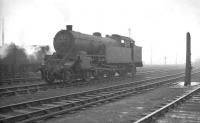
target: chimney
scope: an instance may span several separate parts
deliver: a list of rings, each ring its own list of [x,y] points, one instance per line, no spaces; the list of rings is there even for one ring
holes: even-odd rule
[[[101,37],[101,33],[99,32],[94,32],[93,35],[96,36]]]
[[[67,25],[66,27],[68,31],[72,31],[72,27],[74,26],[71,25]]]
[[[108,38],[110,36],[107,34],[104,36]]]

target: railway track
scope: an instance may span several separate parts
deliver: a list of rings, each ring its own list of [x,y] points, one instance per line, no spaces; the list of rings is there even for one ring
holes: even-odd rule
[[[0,81],[1,79],[0,85],[9,85],[23,83],[38,81],[42,81],[41,80],[40,74],[36,73],[38,74],[34,73],[18,73],[14,75],[8,75],[2,76],[1,74],[1,78]]]
[[[97,104],[115,100],[127,96],[143,92],[154,89],[162,85],[167,85],[173,83],[174,85],[174,81],[178,80],[184,76],[183,72],[182,74],[177,74],[170,78],[168,77],[164,79],[160,80],[155,79],[153,83],[148,83],[144,80],[142,84],[137,83],[133,82],[131,83],[118,85],[104,88],[77,93],[76,93],[65,95],[54,97],[43,99],[15,104],[2,107],[0,107],[0,121],[3,122],[31,122],[40,120],[44,120],[51,117],[76,110],[80,110],[86,107],[88,107]],[[193,72],[193,74],[199,72],[197,71],[198,72]]]
[[[55,88],[53,89],[60,88],[64,88],[79,85],[94,84],[94,82],[93,81],[96,81],[94,80],[92,81],[87,82],[77,81],[76,81],[72,83],[67,83],[59,82],[52,84],[41,83],[39,84],[34,84],[22,86],[16,86],[12,87],[0,88],[0,97],[5,97],[18,95],[23,94],[28,94],[28,93],[30,94],[42,91],[47,91],[49,89]],[[159,70],[155,72],[159,72],[159,74],[164,74],[162,73],[167,71]],[[162,77],[157,77],[154,79],[153,77],[152,81],[153,80],[161,78],[164,78],[165,76],[160,76]],[[153,71],[149,71],[145,74],[147,75],[152,73],[156,71],[151,72]],[[150,81],[152,80],[150,79],[148,79],[146,80],[144,81]],[[170,77],[168,76],[166,76],[166,77]],[[141,75],[140,73],[139,75]]]
[[[156,66],[152,65],[150,66],[143,66],[143,67],[138,69],[138,72],[153,71],[156,70],[167,69],[171,69],[176,68],[174,69],[184,68],[184,66],[180,65],[174,65],[176,66],[171,65],[167,66],[163,65],[165,66],[161,65],[154,65]]]
[[[41,78],[41,76],[39,73],[36,77],[36,75],[29,75],[28,73],[24,73],[20,74],[19,73],[15,75],[2,76],[1,79],[0,85],[9,85],[23,83],[34,82],[35,80],[35,82],[43,80]],[[152,71],[151,69],[150,71],[145,71],[147,72],[143,71],[138,73],[141,74],[148,73],[152,73],[159,70]]]
[[[199,119],[200,113],[200,86],[197,87],[197,88],[187,93],[175,100],[162,107],[146,116],[142,118],[135,122],[136,123],[175,123],[200,123],[200,117]]]
[[[41,77],[40,72],[39,74],[37,73],[30,72],[28,73],[19,73],[13,74],[9,73],[5,75],[1,75],[0,77],[0,79],[1,77],[0,82],[1,80],[0,85],[14,85],[22,83],[22,84],[24,83],[37,82],[42,80]],[[162,69],[154,68],[155,69],[151,68],[145,69],[141,68],[143,69],[139,69],[139,73],[138,71],[137,75],[148,74],[148,73],[150,74],[154,72],[157,72],[165,70],[170,70],[175,68]]]
[[[147,70],[143,70],[141,71],[136,73],[136,75],[148,74],[146,75],[157,72],[162,72],[174,70],[177,70],[177,68],[173,69],[173,68],[169,69],[160,69],[162,70],[157,69],[149,70],[145,71]],[[182,70],[184,69],[179,69]]]
[[[36,75],[38,74],[35,72],[22,72],[20,73],[5,73],[7,74],[3,73],[0,73],[0,75],[2,78],[3,79],[7,79],[11,77],[18,78],[23,76]]]
[[[19,74],[19,73],[15,75],[13,75],[15,76],[11,75],[4,77],[2,76],[0,80],[1,80],[0,85],[12,85],[21,83],[25,83],[36,82],[43,80],[41,79],[41,75],[37,75],[37,76],[30,75],[27,73]],[[153,71],[147,71],[139,72],[140,75],[146,73],[152,73],[156,71],[159,71],[157,70]]]
[[[26,77],[22,78],[16,78],[12,79],[14,78],[6,79],[1,80],[0,86],[1,85],[6,85],[4,84],[8,85],[12,85],[15,84],[24,83],[37,82],[42,80],[41,77]]]

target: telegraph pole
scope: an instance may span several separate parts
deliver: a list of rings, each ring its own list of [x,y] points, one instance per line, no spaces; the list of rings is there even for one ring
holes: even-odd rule
[[[152,66],[152,45],[151,47],[151,52],[150,56],[151,64]]]
[[[165,66],[166,64],[167,58],[168,57],[164,56]]]
[[[187,32],[186,37],[186,60],[185,75],[185,81],[184,86],[192,85],[191,84],[191,67],[192,69],[191,64],[191,37],[189,32]]]
[[[132,73],[132,79],[134,79],[134,76],[136,72],[136,69],[134,61],[135,61],[134,58],[134,53],[135,41],[132,41],[130,42],[131,52],[132,66],[133,67],[132,71],[131,75]],[[129,33],[129,38],[131,38],[131,28],[128,29]]]
[[[131,38],[131,28],[128,29],[129,33],[129,38]]]
[[[2,47],[4,44],[4,19],[2,19]]]

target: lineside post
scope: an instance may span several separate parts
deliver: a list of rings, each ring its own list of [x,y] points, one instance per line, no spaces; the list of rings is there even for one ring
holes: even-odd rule
[[[186,37],[186,60],[185,75],[185,81],[184,86],[192,85],[191,84],[191,37],[189,32],[187,32]]]
[[[135,42],[134,41],[130,43],[131,49],[131,53],[132,65],[133,69],[132,67],[132,77],[133,79],[136,72],[135,62],[133,61],[135,61],[134,58],[134,52]]]

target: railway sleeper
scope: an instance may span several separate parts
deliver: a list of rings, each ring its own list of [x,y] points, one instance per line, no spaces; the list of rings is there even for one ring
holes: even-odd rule
[[[69,108],[74,106],[75,105],[71,103],[63,100],[64,101],[57,102],[52,103],[54,104],[56,104],[61,105],[59,106],[63,109]]]
[[[24,89],[26,90],[19,90],[15,92],[18,94],[28,94],[28,90]]]
[[[15,92],[6,92],[4,93],[0,93],[0,97],[5,97],[17,95],[16,94]]]
[[[33,113],[35,113],[27,108],[23,109],[16,109],[9,112],[7,112],[0,115],[4,115],[2,119],[1,120],[5,122],[15,122],[27,119],[28,117],[29,119],[29,114]],[[40,112],[36,113],[39,114],[39,113]]]
[[[181,114],[194,115],[198,115],[199,117],[200,113],[200,112],[190,111],[186,111],[175,109],[171,111],[170,114],[176,114],[174,115]]]
[[[7,92],[10,90],[8,89],[0,88],[0,93]]]
[[[194,107],[200,108],[200,102],[186,102],[182,104],[181,107],[188,106],[193,107],[196,106]]]
[[[182,107],[182,106],[177,108],[180,110],[187,111],[192,111],[199,112],[200,110],[200,106],[199,105],[197,106],[193,106],[189,105],[189,107]]]
[[[29,89],[28,92],[32,94],[33,93],[35,93],[39,91],[39,89],[37,88],[33,88],[35,89]]]
[[[124,94],[123,92],[122,95],[118,95],[114,96],[116,94],[113,94],[113,95],[107,92],[105,93],[107,94],[103,93],[102,92],[103,96],[99,96],[98,98],[97,97],[93,99],[95,99],[99,99],[103,97],[107,99],[97,100],[97,101],[94,100],[93,102],[84,104],[84,105],[95,104],[95,101],[96,103],[99,102],[106,102],[108,100],[112,100],[112,99],[120,97],[125,96],[128,94],[132,94],[134,92],[125,91],[128,92]],[[74,105],[76,106],[71,108],[73,109],[77,108],[77,106],[79,105]],[[56,107],[52,107],[49,109],[48,110],[50,110],[51,108],[55,108]],[[41,109],[43,110],[47,111],[45,109]],[[80,107],[83,105],[79,106]],[[57,106],[60,107],[62,106]],[[93,96],[95,96],[94,94]],[[83,99],[82,101],[84,101]]]
[[[189,114],[191,115],[186,114],[182,114],[178,113],[179,114],[171,113],[164,116],[167,118],[168,118],[182,119],[183,120],[184,118],[184,122],[191,123],[191,122],[194,123],[193,121],[198,121],[198,123],[199,123],[199,119],[200,121],[199,116],[200,115],[191,114],[193,115]]]
[[[186,102],[185,100],[185,103],[198,104],[200,103],[200,101],[196,100],[198,101],[187,100]]]
[[[47,91],[48,89],[48,87],[39,87],[38,90],[41,91]]]
[[[195,101],[200,101],[200,97],[192,97],[192,99],[190,100]]]
[[[16,91],[20,88],[8,88],[5,90],[10,91]]]
[[[57,102],[53,102],[52,104],[56,104],[62,106],[69,104],[72,104],[67,102],[61,101]]]
[[[109,99],[104,99],[99,101],[95,101],[88,104],[92,104],[91,103],[95,104],[95,102],[105,102],[109,100],[111,100],[117,97],[119,97],[119,95],[115,96],[113,95],[115,97],[109,96],[107,94],[107,98]],[[77,107],[74,107],[74,109],[77,109]],[[82,108],[82,106],[78,107],[81,108]],[[100,96],[103,97],[105,96]],[[111,95],[113,94],[109,94]],[[120,96],[122,96],[121,94]],[[48,110],[50,110],[49,108]],[[86,103],[86,105],[87,105],[87,104]],[[60,106],[59,105],[59,107],[60,107]],[[73,107],[72,108],[73,110]]]
[[[19,111],[24,113],[25,113],[25,112],[29,114],[23,114],[16,116],[15,116],[12,118],[9,117],[9,121],[17,121],[24,120],[25,117],[27,118],[28,117],[24,115],[29,115],[29,118],[35,116],[35,117],[46,114],[47,113],[57,112],[58,111],[64,108],[66,105],[61,105],[63,106],[52,104],[43,104],[43,105],[35,107],[29,107],[29,109],[36,110],[36,111],[28,113],[30,111]],[[65,100],[65,102],[60,102],[63,104],[67,104],[67,105],[70,104],[74,104],[74,106],[76,102],[72,101],[71,100],[69,104],[69,100]],[[18,111],[20,110],[15,110]],[[23,116],[24,118],[22,118]],[[4,120],[6,120],[5,118]]]

